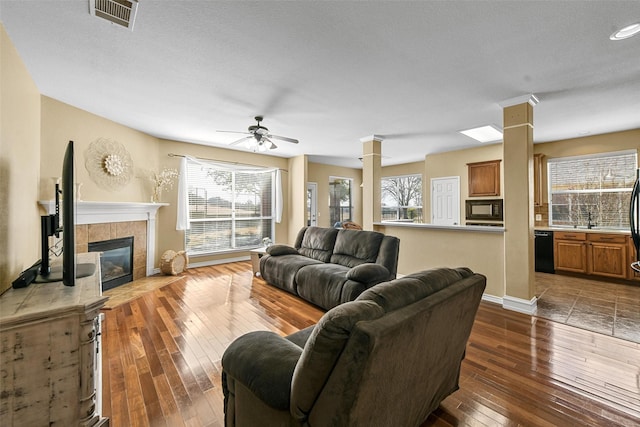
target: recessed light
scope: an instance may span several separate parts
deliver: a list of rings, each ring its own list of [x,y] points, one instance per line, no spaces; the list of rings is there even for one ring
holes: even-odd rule
[[[616,41],[626,39],[631,37],[639,33],[640,33],[640,23],[634,23],[623,28],[617,31],[610,36],[610,40]]]
[[[486,142],[502,140],[503,136],[502,131],[494,125],[487,125],[481,127],[465,130],[459,132],[482,143]]]

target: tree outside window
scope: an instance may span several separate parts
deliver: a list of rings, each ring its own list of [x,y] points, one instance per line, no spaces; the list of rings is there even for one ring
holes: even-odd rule
[[[339,223],[352,220],[352,198],[351,196],[352,180],[348,178],[329,177],[329,204],[330,226],[334,226]]]
[[[422,176],[417,174],[393,177],[389,177],[381,179],[382,217],[382,221],[394,221],[403,220],[417,222],[423,222],[422,209]]]

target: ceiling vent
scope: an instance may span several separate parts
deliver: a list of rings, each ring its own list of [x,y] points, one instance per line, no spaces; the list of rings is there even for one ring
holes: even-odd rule
[[[105,19],[111,22],[122,26],[132,31],[137,11],[138,4],[138,0],[89,0],[90,15]]]

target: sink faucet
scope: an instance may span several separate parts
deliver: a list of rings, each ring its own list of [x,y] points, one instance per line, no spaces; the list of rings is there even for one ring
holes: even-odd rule
[[[590,222],[592,221],[592,219],[591,213],[589,210],[588,215],[588,222],[587,227],[588,229],[592,229],[594,227],[598,224]]]

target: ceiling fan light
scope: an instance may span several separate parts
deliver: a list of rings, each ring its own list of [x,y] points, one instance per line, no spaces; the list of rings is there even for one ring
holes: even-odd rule
[[[258,145],[258,151],[261,152],[265,152],[267,149],[266,145],[262,142],[261,141]]]

